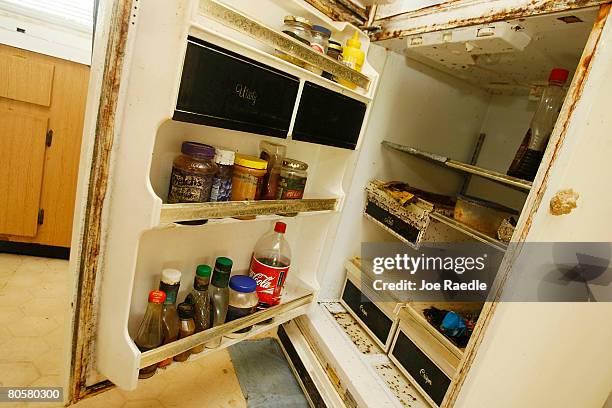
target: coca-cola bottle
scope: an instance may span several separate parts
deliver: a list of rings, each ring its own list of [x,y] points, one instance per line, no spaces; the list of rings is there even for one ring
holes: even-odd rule
[[[273,231],[266,234],[260,238],[255,247],[250,266],[250,276],[256,281],[257,285],[256,291],[259,298],[259,308],[265,308],[276,305],[280,303],[281,293],[283,287],[289,270],[291,259],[291,251],[289,245],[284,236],[286,229],[286,224],[282,222],[277,222]]]
[[[524,138],[507,173],[508,175],[526,180],[533,181],[547,146],[550,135],[554,127],[561,105],[563,101],[564,91],[563,87],[568,78],[569,72],[561,68],[554,68],[551,72],[549,78],[549,85],[544,91],[540,100],[538,107]]]

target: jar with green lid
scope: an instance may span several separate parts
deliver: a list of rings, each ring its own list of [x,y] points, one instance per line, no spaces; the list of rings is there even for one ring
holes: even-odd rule
[[[287,158],[283,160],[283,164],[281,170],[279,186],[277,193],[277,199],[302,199],[307,179],[307,174],[308,164],[294,159]]]
[[[174,159],[170,179],[170,183],[167,201],[168,204],[179,203],[200,203],[209,201],[214,177],[218,170],[218,168],[214,161],[215,152],[215,148],[211,146],[194,142],[183,142],[181,149],[182,154]]]

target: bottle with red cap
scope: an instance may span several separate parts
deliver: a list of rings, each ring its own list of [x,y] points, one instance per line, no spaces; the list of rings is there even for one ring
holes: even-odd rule
[[[508,175],[531,181],[534,179],[545,151],[562,103],[564,95],[564,86],[570,73],[566,70],[561,68],[554,68],[551,72],[549,78],[549,86],[544,90],[537,109],[532,120],[529,128],[519,148],[507,173]]]
[[[278,221],[275,225],[274,230],[266,234],[260,238],[255,247],[250,266],[250,277],[256,281],[257,285],[256,289],[259,300],[259,308],[265,308],[279,304],[281,297],[281,292],[287,277],[291,261],[291,252],[290,247],[284,235],[286,230],[286,224]]]
[[[162,345],[164,338],[163,330],[162,311],[163,305],[167,295],[161,290],[153,290],[149,294],[147,310],[134,339],[135,343],[141,352],[144,352],[158,347]],[[139,378],[148,378],[154,375],[157,368],[157,363],[143,368],[139,372]]]

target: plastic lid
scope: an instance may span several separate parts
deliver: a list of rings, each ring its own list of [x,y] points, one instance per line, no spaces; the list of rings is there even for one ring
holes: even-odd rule
[[[215,148],[209,145],[199,143],[195,142],[183,142],[181,148],[181,152],[184,154],[201,158],[209,159],[215,157]]]
[[[274,229],[275,232],[282,233],[284,234],[286,231],[286,224],[283,222],[276,222]]]
[[[254,156],[244,155],[240,154],[236,154],[234,164],[254,169],[267,169],[267,161],[258,158]]]
[[[289,15],[287,16],[285,16],[284,21],[285,23],[290,22],[296,22],[307,25],[310,27],[312,27],[312,26],[311,22],[307,19],[302,17]]]
[[[569,76],[569,71],[565,69],[561,68],[555,68],[551,70],[549,78],[549,82],[555,82],[563,84],[566,82]]]
[[[361,42],[359,37],[359,33],[356,31],[353,36],[352,38],[347,40],[347,46],[356,48],[360,49],[361,47]]]
[[[162,270],[161,279],[162,282],[169,285],[174,285],[180,283],[181,277],[181,273],[180,271],[175,269],[168,268]]]
[[[217,148],[216,151],[214,159],[215,162],[222,165],[233,165],[234,163],[235,157],[235,153],[233,150],[227,149]]]
[[[337,50],[341,52],[343,51],[343,48],[340,43],[337,42],[332,40],[329,40],[329,42],[328,49],[332,49]]]
[[[326,35],[328,37],[330,37],[332,33],[329,29],[323,26],[317,25],[313,25],[312,28],[313,31],[318,32],[319,32]]]
[[[308,164],[304,162],[293,159],[287,158],[286,157],[283,161],[282,166],[290,169],[299,170],[307,170],[308,168]]]
[[[242,293],[251,293],[255,291],[257,284],[255,280],[248,276],[241,275],[237,275],[230,278],[229,287],[233,290]]]
[[[212,268],[208,265],[198,265],[196,269],[196,275],[200,277],[210,277],[212,272]]]
[[[178,314],[180,319],[188,319],[193,318],[195,313],[194,311],[194,307],[193,305],[189,303],[183,302],[184,303],[180,303],[177,307]]]
[[[153,303],[160,304],[164,303],[166,296],[165,292],[158,290],[152,290],[154,291],[150,291],[148,299],[149,303]]]

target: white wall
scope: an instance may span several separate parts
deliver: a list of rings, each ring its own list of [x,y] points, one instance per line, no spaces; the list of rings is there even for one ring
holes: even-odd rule
[[[0,43],[19,48],[87,65],[91,65],[92,27],[93,18],[90,14],[88,21],[86,15],[82,14],[73,18],[67,18],[45,11],[29,8],[27,2],[21,5],[12,0],[0,0]],[[91,13],[93,13],[93,0],[91,0],[92,4]]]

